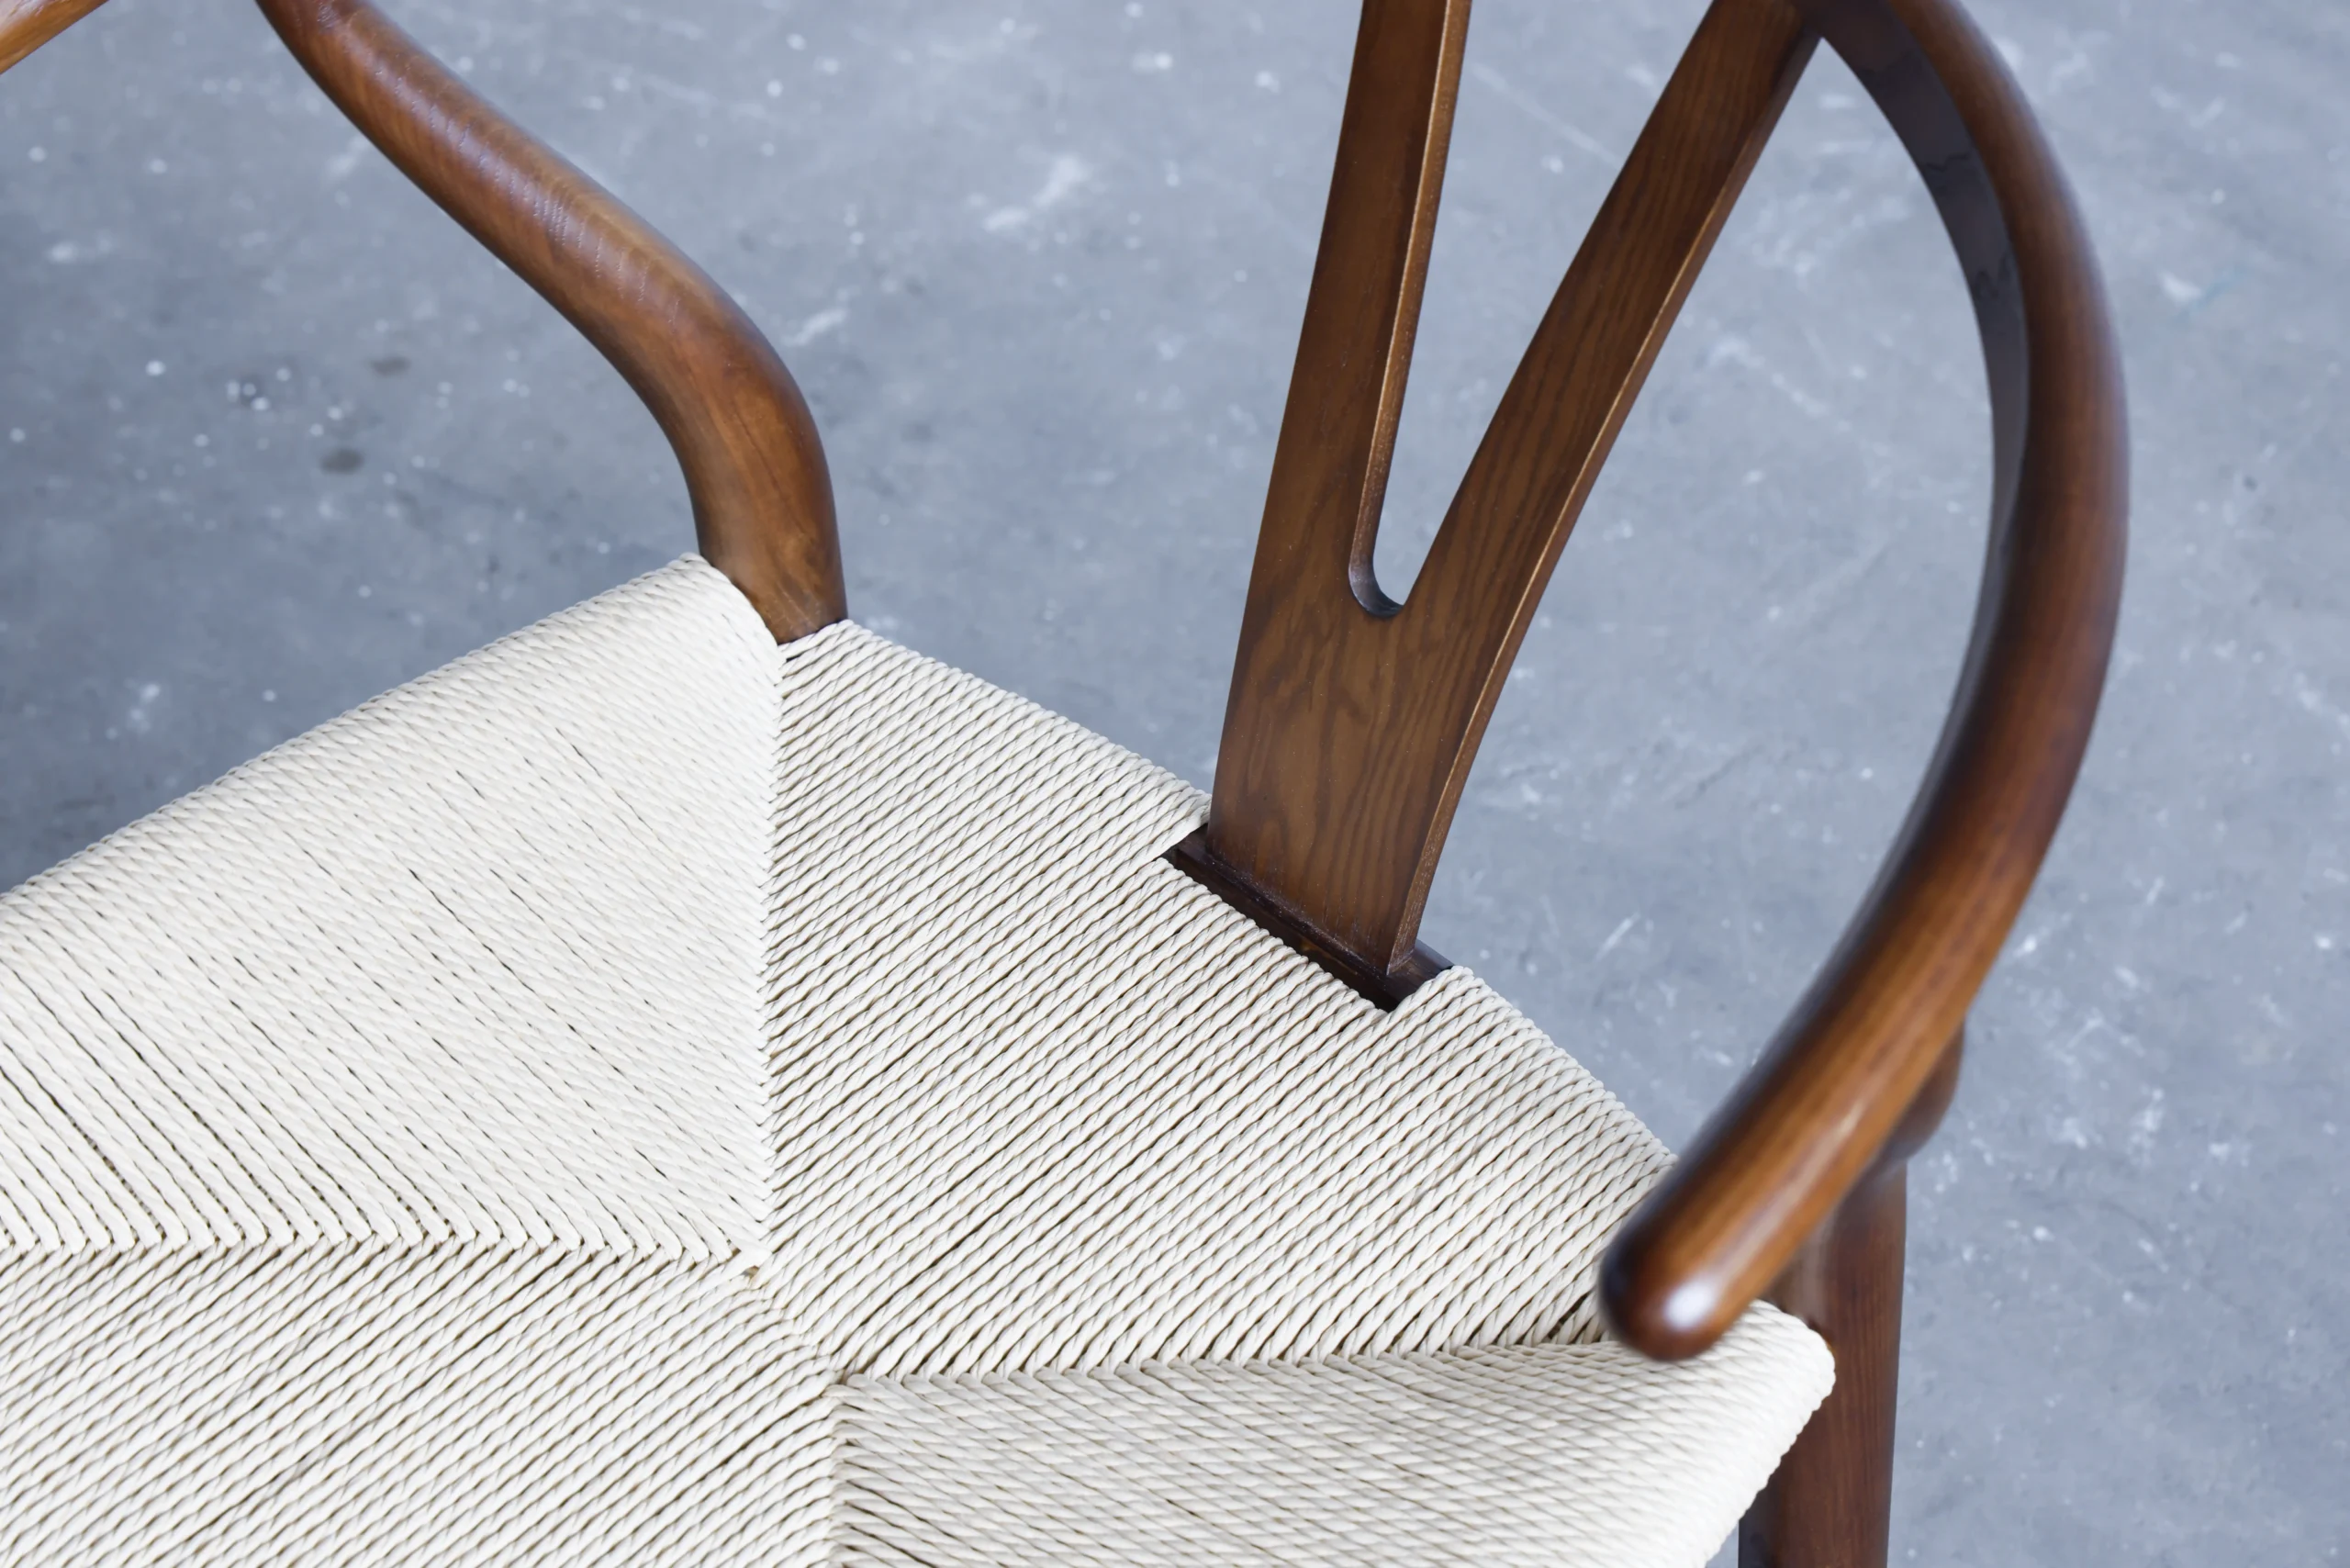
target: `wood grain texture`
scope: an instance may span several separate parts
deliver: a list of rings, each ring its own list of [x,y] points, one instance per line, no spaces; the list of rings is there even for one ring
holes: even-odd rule
[[[1886,1563],[1890,1540],[1890,1484],[1895,1448],[1897,1388],[1906,1234],[1906,1163],[1871,1171],[1842,1201],[1793,1260],[1772,1298],[1818,1330],[1834,1348],[1837,1382],[1740,1523],[1739,1568],[1857,1568]]]
[[[1397,606],[1372,581],[1370,561],[1427,256],[1466,10],[1458,0],[1370,0],[1364,10],[1328,209],[1249,589],[1203,845],[1207,858],[1294,924],[1372,973],[1402,980],[1412,965],[1426,892],[1478,742],[1551,567],[1658,347],[1809,54],[1810,32],[1785,0],[1716,0],[1666,89],[1509,384],[1405,603]]]
[[[684,469],[700,552],[744,591],[778,641],[788,641],[844,618],[845,599],[829,475],[812,419],[786,366],[750,320],[707,274],[601,187],[493,109],[364,0],[260,0],[261,8],[312,79],[397,166],[560,311],[608,358],[654,414]]]
[[[1168,859],[1267,931],[1346,984],[1383,1011],[1393,1011],[1411,992],[1450,966],[1448,960],[1424,944],[1416,944],[1401,962],[1384,969],[1373,969],[1350,951],[1330,946],[1316,931],[1301,924],[1290,912],[1264,898],[1257,889],[1236,876],[1209,852],[1204,829],[1191,834],[1167,852]]]
[[[1731,1098],[1615,1241],[1603,1265],[1602,1300],[1614,1330],[1649,1355],[1680,1358],[1704,1350],[1770,1284],[1874,1163],[1930,1079],[2001,946],[2057,825],[2088,739],[2110,648],[2121,582],[2127,498],[2125,416],[2120,375],[2093,254],[2063,179],[1998,53],[1950,0],[1803,0],[1806,14],[1852,65],[1907,144],[1940,208],[1969,282],[1983,341],[1993,409],[1994,496],[1986,577],[1954,703],[1919,795],[1868,898],[1820,974]]]
[[[1772,1302],[1806,1322],[1831,1344],[1836,1361],[1836,1383],[1740,1524],[1740,1568],[1875,1568],[1887,1561],[1906,1242],[1907,1161],[1938,1126],[1957,1085],[1964,1038],[1951,1042],[1934,1072],[1874,1165],[1802,1247],[1768,1293]]]
[[[0,73],[6,72],[80,18],[96,8],[104,0],[0,0]]]

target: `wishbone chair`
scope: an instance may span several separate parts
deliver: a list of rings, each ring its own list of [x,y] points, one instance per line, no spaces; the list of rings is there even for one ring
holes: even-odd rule
[[[1213,792],[849,622],[822,446],[784,364],[714,283],[605,192],[496,113],[363,0],[259,0],[295,58],[389,159],[576,325],[650,407],[685,470],[699,554],[560,614],[304,735],[0,897],[0,1553],[11,1561],[566,1561],[953,1563],[1702,1563],[1737,1521],[1748,1568],[1886,1562],[1908,1158],[1932,1132],[1957,1081],[1964,1022],[2057,828],[2101,691],[2121,578],[2127,461],[2120,375],[2084,227],[2018,88],[1954,0],[1713,0],[1518,365],[1404,602],[1371,569],[1468,27],[1468,0],[1365,0],[1326,219],[1248,593]],[[1979,325],[1992,408],[1990,541],[1974,633],[1939,748],[1875,884],[1791,1017],[1679,1160],[1485,983],[1418,944],[1421,909],[1477,745],[1543,588],[1657,350],[1818,40],[1848,62],[1914,157],[1953,242]],[[3,70],[97,0],[0,0]]]

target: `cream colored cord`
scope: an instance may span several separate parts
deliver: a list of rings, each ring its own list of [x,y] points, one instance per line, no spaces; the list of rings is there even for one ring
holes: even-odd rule
[[[731,585],[690,557],[494,645],[297,739],[0,899],[0,1562],[1702,1562],[1828,1387],[1825,1349],[1766,1308],[1700,1362],[1659,1368],[1596,1340],[1591,1290],[1600,1248],[1667,1159],[1625,1108],[1471,972],[1450,970],[1391,1014],[1376,1011],[1162,861],[1204,805],[1188,785],[1076,725],[846,623],[779,649]]]

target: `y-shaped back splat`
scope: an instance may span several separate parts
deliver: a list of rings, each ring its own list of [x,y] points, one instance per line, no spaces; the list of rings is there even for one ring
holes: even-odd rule
[[[1207,825],[1174,851],[1177,863],[1386,1006],[1444,966],[1416,941],[1423,905],[1460,793],[1499,691],[1558,555],[1665,334],[1809,57],[1816,37],[1786,0],[1716,0],[1671,79],[1513,376],[1404,604],[1380,591],[1371,563],[1427,265],[1460,64],[1470,0],[1366,0],[1341,129],[1337,164],[1247,603]]]

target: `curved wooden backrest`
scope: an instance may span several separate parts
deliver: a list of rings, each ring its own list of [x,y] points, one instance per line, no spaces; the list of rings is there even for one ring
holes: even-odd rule
[[[767,341],[710,276],[600,186],[496,111],[364,0],[260,0],[261,7],[296,58],[352,120],[397,167],[578,328],[646,403],[677,454],[688,486],[700,553],[740,587],[780,642],[843,619],[846,608],[830,481],[816,428],[797,386]],[[0,71],[24,57],[101,0],[0,0]]]
[[[1251,579],[1206,828],[1180,850],[1178,861],[1390,1006],[1442,965],[1416,942],[1422,908],[1456,804],[1492,709],[1567,535],[1650,365],[1814,46],[1803,18],[1779,0],[1721,0],[1703,21],[1518,365],[1404,604],[1391,600],[1374,581],[1371,558],[1430,245],[1469,0],[1366,0],[1333,184]]]
[[[1649,1354],[1684,1356],[1707,1347],[1760,1294],[1871,1164],[1924,1136],[1955,1074],[1957,1036],[2059,822],[2095,716],[2118,609],[2126,511],[2126,444],[2121,382],[2095,262],[2064,183],[2005,67],[1952,0],[1714,0],[1517,367],[1405,603],[1381,592],[1370,564],[1427,261],[1465,29],[1467,0],[1366,0],[1327,212],[1247,606],[1208,822],[1172,858],[1378,1001],[1391,1005],[1443,964],[1416,942],[1422,905],[1478,741],[1553,565],[1659,345],[1819,38],[1851,63],[1911,152],[1944,218],[1975,304],[1991,391],[1994,483],[1986,570],[1957,695],[1921,790],[1870,896],[1813,987],[1731,1101],[1610,1249],[1602,1294],[1617,1331]]]
[[[1952,0],[1801,0],[1806,16],[1850,64],[1897,130],[1926,180],[1965,273],[1982,340],[1992,404],[1993,494],[1985,580],[1953,704],[1919,794],[1869,895],[1818,978],[1729,1101],[1609,1249],[1602,1298],[1619,1334],[1651,1355],[1688,1355],[1709,1345],[1776,1276],[1836,1203],[1878,1161],[1928,1133],[1953,1079],[1965,1014],[2020,910],[2062,815],[2090,734],[2118,616],[2125,545],[2127,432],[2121,378],[2095,258],[2062,174],[1998,52]]]

